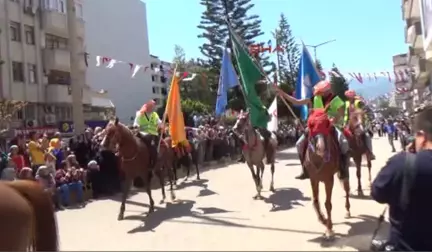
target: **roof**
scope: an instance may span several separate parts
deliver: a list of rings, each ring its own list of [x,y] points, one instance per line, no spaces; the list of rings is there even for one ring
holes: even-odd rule
[[[91,105],[95,107],[112,108],[114,108],[115,107],[111,100],[107,98],[97,97],[92,97],[91,100]]]

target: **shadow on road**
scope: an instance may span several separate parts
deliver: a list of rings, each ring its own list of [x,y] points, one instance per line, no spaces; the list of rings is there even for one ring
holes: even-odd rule
[[[370,251],[369,247],[372,239],[372,235],[377,226],[377,217],[368,215],[361,215],[350,219],[357,222],[343,222],[338,224],[344,224],[350,226],[348,233],[344,235],[339,235],[332,241],[326,241],[323,236],[318,237],[308,241],[318,243],[324,248],[338,247],[336,248],[350,247],[355,249],[359,251]],[[389,227],[389,222],[384,222],[381,226],[378,233],[377,238],[380,239],[385,238],[388,233]]]
[[[216,192],[208,188],[208,184],[206,184],[210,181],[207,179],[203,179],[199,180],[193,180],[183,181],[178,185],[177,186],[177,190],[183,189],[187,187],[199,187],[201,188],[197,196],[198,197],[203,197],[217,194]]]
[[[291,209],[295,206],[303,206],[303,205],[300,201],[308,201],[312,200],[308,197],[305,197],[301,191],[296,188],[283,188],[279,189],[276,189],[276,191],[263,201],[269,204],[272,204],[271,212],[282,211]]]
[[[279,152],[277,153],[276,154],[276,160],[298,160],[298,155],[297,153],[287,152]]]

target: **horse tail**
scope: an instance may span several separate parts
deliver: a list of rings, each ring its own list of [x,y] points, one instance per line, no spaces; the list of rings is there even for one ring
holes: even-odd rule
[[[33,251],[59,251],[58,246],[58,235],[55,214],[51,198],[47,192],[45,192],[41,186],[35,182],[29,181],[18,181],[9,184],[7,184],[21,194],[29,203],[32,206],[34,214],[33,243]]]

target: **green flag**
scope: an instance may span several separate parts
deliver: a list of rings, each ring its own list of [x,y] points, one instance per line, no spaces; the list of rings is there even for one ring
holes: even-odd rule
[[[232,46],[237,63],[240,74],[241,80],[241,86],[246,100],[246,104],[249,109],[249,114],[252,126],[257,127],[261,127],[266,128],[268,123],[269,117],[266,107],[262,103],[256,91],[255,86],[258,81],[262,78],[262,75],[260,69],[256,64],[240,41],[236,34],[230,29],[232,41]]]

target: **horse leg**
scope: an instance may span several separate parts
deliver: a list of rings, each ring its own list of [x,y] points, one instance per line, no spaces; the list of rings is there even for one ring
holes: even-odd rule
[[[173,182],[175,186],[177,186],[177,182],[178,178],[177,173],[178,166],[177,165],[178,163],[176,158],[174,158],[173,165],[172,164],[173,176],[173,180],[174,180]]]
[[[160,204],[163,204],[166,198],[165,187],[164,173],[162,169],[166,168],[165,167],[164,165],[159,169],[158,169],[155,171],[156,175],[158,178],[160,183],[162,195],[162,200],[161,198]]]
[[[189,156],[183,156],[182,159],[183,160],[186,162],[186,176],[184,180],[185,181],[187,181],[190,175],[191,165],[191,159],[190,161]]]
[[[334,180],[333,175],[329,180],[324,182],[325,186],[326,197],[325,206],[327,214],[325,239],[332,239],[334,236],[333,226],[332,219],[331,210],[332,212],[332,201],[331,203],[332,196],[332,192],[334,184]]]
[[[345,194],[345,205],[346,211],[345,218],[349,218],[351,217],[350,210],[350,199],[349,201],[350,195],[350,189],[349,178],[348,178],[341,180],[341,181]]]
[[[312,192],[313,205],[315,210],[318,217],[319,222],[323,224],[324,225],[326,225],[326,221],[322,212],[320,208],[319,197],[319,181],[314,179],[310,179],[311,184]]]
[[[147,174],[146,192],[147,192],[149,199],[149,210],[148,214],[154,212],[154,201],[152,197],[151,188],[151,181],[153,176],[153,172],[151,171],[150,170]]]
[[[360,156],[355,159],[356,171],[357,180],[358,184],[357,190],[358,194],[358,196],[363,196],[364,194],[362,189],[361,178],[361,165],[362,157]]]
[[[176,197],[174,189],[174,169],[176,168],[170,167],[168,170],[168,175],[169,179],[170,189],[171,200],[174,201],[175,201]],[[169,165],[172,162],[168,162]]]
[[[200,180],[200,173],[198,163],[198,161],[194,161],[196,162],[193,162],[195,166],[197,178],[196,176],[197,181],[198,180]]]
[[[258,186],[257,191],[258,189],[258,199],[262,199],[261,192],[263,188],[262,181],[264,180],[262,179],[265,167],[264,163],[262,161],[260,164],[256,166],[257,168],[257,172]]]
[[[123,220],[124,218],[125,206],[127,198],[129,194],[133,179],[126,177],[125,181],[123,182],[122,189],[122,198],[120,210],[118,216],[118,220]]]
[[[275,165],[273,161],[271,164],[271,180],[270,189],[268,189],[272,192],[275,192],[274,185],[274,181]]]
[[[254,199],[258,199],[259,197],[258,184],[259,186],[259,177],[257,175],[259,174],[255,174],[255,173],[254,169],[253,164],[252,164],[248,162],[247,164],[251,172],[252,177],[256,187],[257,193],[253,198]]]
[[[371,187],[372,183],[371,168],[372,168],[371,159],[369,156],[367,159],[368,174],[368,178],[369,188]]]

